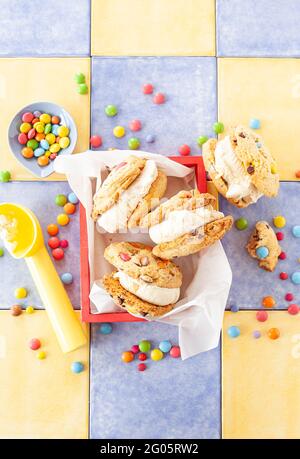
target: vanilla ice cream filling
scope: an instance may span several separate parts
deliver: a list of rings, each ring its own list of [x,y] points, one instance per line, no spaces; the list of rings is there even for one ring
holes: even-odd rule
[[[14,219],[11,219],[4,215],[0,215],[0,239],[3,240],[4,245],[9,252],[13,252],[17,245],[17,244],[16,240],[18,231],[17,228],[17,220],[13,218]]]
[[[235,153],[231,143],[230,136],[226,136],[223,140],[218,141],[215,151],[215,163],[214,165],[219,177],[223,177],[229,186],[226,194],[226,198],[241,199],[246,197],[250,198],[252,202],[256,202],[262,195],[252,183],[249,175],[245,171],[242,163]]]
[[[224,217],[224,214],[213,209],[212,206],[208,206],[192,210],[188,210],[184,209],[180,210],[176,210],[169,213],[167,219],[160,223],[149,228],[149,232],[150,238],[157,244],[169,242],[181,236],[205,225],[210,222]]]
[[[151,283],[147,283],[139,279],[135,279],[129,276],[122,271],[118,271],[120,272],[115,273],[114,277],[119,279],[121,286],[125,289],[138,297],[143,300],[155,305],[164,306],[175,303],[178,301],[180,294],[180,288],[167,288],[159,287]]]
[[[148,193],[153,183],[156,179],[158,175],[157,167],[155,161],[151,160],[147,160],[144,168],[138,177],[120,196],[118,202],[100,216],[97,220],[97,225],[101,227],[106,231],[110,233],[126,229],[128,220],[138,205],[142,198],[144,198]]]

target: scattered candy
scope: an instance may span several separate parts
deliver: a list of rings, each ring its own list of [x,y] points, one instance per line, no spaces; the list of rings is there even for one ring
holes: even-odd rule
[[[257,339],[261,337],[261,332],[257,330],[256,330],[254,331],[253,332],[253,338]]]
[[[221,122],[215,122],[213,126],[213,129],[216,134],[219,134],[224,132],[224,124]]]
[[[134,360],[134,354],[130,351],[126,351],[122,353],[122,361],[125,363],[129,363]]]
[[[291,277],[292,282],[297,285],[300,284],[300,272],[294,272]]]
[[[235,221],[235,227],[239,230],[244,230],[248,228],[248,223],[247,219],[244,218],[240,218]]]
[[[254,118],[250,120],[249,127],[253,129],[259,129],[261,125],[260,121],[261,120],[257,119]]]
[[[58,234],[59,230],[58,226],[54,224],[51,224],[47,226],[47,231],[50,236],[54,236]]]
[[[139,364],[138,365],[138,371],[145,371],[147,368],[146,364],[142,363],[141,363]]]
[[[179,358],[181,355],[181,351],[179,346],[173,346],[170,351],[170,356],[173,358]]]
[[[112,333],[112,331],[113,329],[111,324],[109,323],[103,323],[99,325],[98,331],[99,333],[104,335],[108,335],[108,334]]]
[[[288,275],[286,272],[281,272],[279,275],[280,279],[283,280],[287,280],[289,276]]]
[[[85,75],[82,73],[80,72],[75,74],[74,79],[77,84],[81,84],[85,83]]]
[[[150,341],[147,340],[143,340],[139,342],[139,348],[142,353],[144,353],[149,352],[151,348],[151,344]]]
[[[282,216],[280,215],[273,218],[273,220],[274,226],[278,228],[283,228],[286,224],[286,219]]]
[[[3,257],[4,255],[4,250],[1,246],[0,248],[0,257]]]
[[[84,366],[81,362],[77,361],[76,362],[72,362],[71,366],[71,370],[73,373],[78,374],[82,372],[83,372],[84,368]]]
[[[257,311],[256,315],[256,319],[260,322],[264,322],[268,319],[268,315],[267,311],[261,310],[262,311]]]
[[[300,238],[300,227],[298,224],[297,226],[293,226],[292,231],[293,236],[297,237],[295,238]]]
[[[207,142],[208,138],[207,136],[199,136],[197,139],[197,143],[200,147],[201,146],[205,143]]]
[[[66,273],[61,274],[60,279],[61,277],[61,281],[66,285],[68,285],[72,284],[73,281],[73,277],[71,273],[66,272]]]
[[[18,141],[21,145],[25,145],[26,144],[28,140],[28,136],[24,133],[20,133],[18,136]]]
[[[113,129],[113,133],[116,138],[120,138],[124,137],[124,136],[126,132],[124,127],[122,126],[117,126]]]
[[[269,250],[268,248],[264,246],[261,246],[256,249],[256,254],[258,258],[262,259],[266,258],[269,254]]]
[[[35,338],[34,338],[29,341],[29,345],[30,349],[35,350],[39,349],[41,347],[41,343],[39,339]]]
[[[55,200],[55,204],[61,207],[63,207],[67,202],[67,198],[66,196],[62,194],[58,194],[57,196],[56,194]]]
[[[58,261],[63,259],[64,257],[64,252],[62,248],[57,248],[53,250],[52,253],[53,258]]]
[[[291,293],[287,293],[285,296],[285,300],[288,301],[292,301],[294,299],[294,295]]]
[[[68,201],[72,203],[73,204],[77,204],[79,201],[75,193],[74,192],[70,192],[72,193],[69,193],[68,197]]]
[[[70,203],[66,203],[64,206],[64,210],[66,213],[67,214],[71,215],[75,213],[76,211],[76,206],[74,204]]]
[[[236,326],[230,326],[227,331],[228,336],[231,338],[235,338],[239,336],[240,334],[240,329]]]
[[[138,149],[140,146],[140,140],[137,138],[136,138],[133,137],[128,140],[128,145],[129,149],[134,150]]]
[[[154,89],[152,84],[148,83],[146,84],[144,84],[143,87],[143,93],[146,94],[151,94],[153,93],[153,89]]]
[[[26,311],[27,314],[33,314],[34,312],[34,307],[32,306],[27,306],[25,311]]]
[[[132,131],[137,131],[141,130],[142,126],[142,124],[140,120],[136,119],[132,120],[129,124],[129,129]]]
[[[15,298],[19,299],[26,298],[27,296],[27,292],[26,288],[22,287],[15,289],[14,294]]]
[[[262,299],[262,306],[267,308],[271,308],[275,306],[276,304],[276,303],[275,299],[271,296],[267,296]]]
[[[179,154],[183,156],[186,156],[190,154],[191,150],[189,146],[185,144],[184,144],[180,146],[178,150]]]
[[[118,111],[117,107],[114,105],[107,105],[105,108],[105,112],[108,117],[112,117],[117,115]]]
[[[67,240],[64,239],[60,241],[60,247],[64,249],[68,248],[69,244]]]
[[[22,314],[22,307],[19,305],[14,305],[9,309],[11,310],[11,314],[14,316],[18,316]]]
[[[271,164],[271,173],[273,174],[277,174],[278,170],[276,164]]]
[[[280,335],[280,332],[278,328],[270,328],[268,331],[268,337],[273,340],[278,339]]]
[[[102,140],[101,136],[97,135],[93,135],[90,139],[90,144],[92,148],[97,148],[101,146],[102,144]]]
[[[170,350],[172,346],[170,342],[171,341],[165,340],[161,342],[160,341],[159,348],[163,353],[168,353]]]
[[[163,352],[159,349],[153,349],[151,352],[151,359],[154,361],[158,361],[162,359],[163,357]]]
[[[299,170],[295,172],[295,176],[296,178],[300,178],[300,170]]]
[[[285,252],[283,251],[282,251],[279,256],[278,258],[282,260],[286,259],[287,256]]]
[[[80,84],[79,84],[77,88],[77,92],[81,95],[84,95],[88,93],[88,87],[86,83],[82,83]]]
[[[146,141],[147,143],[151,143],[155,142],[155,136],[151,134],[148,134],[146,137]]]
[[[239,307],[236,305],[232,305],[230,309],[231,309],[231,312],[235,313],[239,311]]]
[[[27,112],[22,115],[22,121],[25,123],[31,123],[34,118],[34,114],[31,113],[31,112]]]
[[[60,246],[60,242],[59,238],[54,236],[55,237],[50,237],[48,241],[48,245],[51,249],[55,249],[59,247]]]
[[[154,96],[153,101],[156,104],[163,104],[165,101],[165,95],[162,93],[158,93]]]
[[[69,223],[70,219],[68,216],[69,215],[63,214],[59,214],[57,217],[57,223],[61,226],[65,226]]]
[[[40,360],[42,360],[46,358],[46,353],[43,351],[39,351],[37,355],[37,358]]]
[[[133,345],[131,348],[131,352],[133,352],[133,354],[138,354],[139,352],[139,347],[136,343],[136,345]]]
[[[0,182],[4,183],[9,182],[11,178],[11,174],[10,172],[6,170],[2,170],[1,172],[0,170]]]
[[[298,305],[296,304],[292,304],[290,305],[289,305],[288,309],[288,313],[292,315],[297,315],[299,313],[299,309],[300,309]]]

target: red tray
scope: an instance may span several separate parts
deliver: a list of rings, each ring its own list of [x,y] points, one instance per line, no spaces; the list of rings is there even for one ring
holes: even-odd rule
[[[127,312],[91,314],[90,309],[90,302],[89,298],[90,288],[90,279],[88,255],[88,244],[85,209],[80,203],[80,253],[81,265],[80,269],[81,283],[81,304],[82,320],[85,322],[95,323],[96,322],[133,322],[144,321],[144,319],[135,317]],[[198,156],[178,157],[168,157],[171,159],[184,165],[195,169],[195,174],[198,190],[203,193],[207,191],[205,170],[202,157]]]

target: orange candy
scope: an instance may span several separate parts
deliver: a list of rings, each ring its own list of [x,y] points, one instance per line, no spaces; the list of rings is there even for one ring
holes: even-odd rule
[[[43,155],[43,156],[38,157],[37,163],[38,161],[39,166],[43,167],[48,165],[49,163],[49,158],[47,156]]]
[[[60,120],[61,119],[57,116],[52,116],[51,121],[52,124],[59,124]]]
[[[45,134],[43,133],[37,133],[35,137],[35,139],[39,142],[45,138]]]
[[[128,363],[134,360],[134,354],[130,351],[126,351],[122,353],[122,360],[124,363]]]
[[[280,334],[280,332],[278,328],[270,328],[268,331],[268,336],[269,338],[274,340],[279,338]]]
[[[31,123],[32,125],[36,123],[37,122],[39,122],[39,118],[34,118]]]
[[[271,308],[275,306],[276,304],[276,303],[275,299],[271,296],[267,296],[263,298],[262,302],[262,306],[266,308]]]
[[[295,172],[295,174],[296,178],[300,178],[300,170],[299,170]]]
[[[56,143],[59,143],[60,137],[61,136],[57,136],[56,139]]]
[[[76,210],[76,206],[74,204],[70,203],[66,203],[64,206],[64,210],[66,213],[67,214],[74,214]]]
[[[47,226],[47,231],[50,236],[54,236],[58,234],[59,230],[58,226],[55,224],[51,224]]]
[[[33,149],[28,147],[24,147],[22,150],[22,154],[24,158],[29,159],[33,157],[34,155]]]

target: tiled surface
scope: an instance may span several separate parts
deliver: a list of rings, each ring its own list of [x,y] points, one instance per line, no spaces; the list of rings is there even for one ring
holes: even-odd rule
[[[223,438],[237,438],[300,439],[300,413],[299,409],[300,401],[299,385],[300,369],[299,361],[300,355],[300,336],[299,317],[290,315],[284,311],[275,311],[269,312],[269,319],[263,323],[257,321],[254,312],[242,311],[238,313],[225,313],[223,340],[223,363],[222,367],[223,383],[222,397],[223,401]],[[226,332],[231,325],[236,325],[240,327],[241,333],[240,337],[233,339],[229,338]],[[280,329],[280,336],[278,340],[272,340],[267,337],[267,330],[273,327]],[[260,330],[262,335],[260,339],[253,339],[252,334],[253,330]]]
[[[103,138],[103,150],[110,147],[127,148],[128,139],[133,136],[141,138],[141,148],[148,151],[168,155],[177,155],[179,146],[186,143],[192,147],[192,154],[197,155],[200,151],[196,141],[198,136],[203,134],[212,135],[212,125],[216,118],[216,63],[214,58],[161,58],[93,58],[92,65],[92,133],[100,133]],[[143,83],[151,82],[155,87],[155,92],[164,92],[167,98],[165,104],[157,105],[152,102],[153,96],[143,94],[142,89]],[[107,104],[115,104],[119,110],[118,116],[109,119],[104,113],[104,109]],[[132,133],[127,126],[131,120],[139,118],[143,124],[143,128],[140,132]],[[116,139],[113,135],[113,128],[117,125],[123,125],[127,130],[127,135],[121,139]],[[156,141],[148,145],[145,140],[148,134],[156,135]]]
[[[215,0],[203,0],[199,1],[189,0],[92,0],[92,55],[151,55],[174,55],[178,56],[201,55],[214,55],[215,51]]]
[[[90,23],[90,0],[47,0],[47,2],[42,2],[39,0],[30,0],[28,3],[21,0],[0,0],[0,8],[1,12],[0,19],[0,56],[85,56],[89,55],[90,49],[90,35],[89,31]]]
[[[21,204],[30,208],[38,217],[43,230],[46,246],[49,236],[46,230],[48,224],[52,223],[56,223],[56,218],[58,214],[62,213],[63,209],[55,204],[54,200],[57,194],[67,194],[71,191],[69,185],[64,182],[51,182],[44,183],[34,182],[30,183],[26,182],[16,182],[7,184],[0,184],[0,202],[12,202]],[[0,309],[8,309],[11,305],[19,302],[25,305],[33,305],[38,308],[43,307],[40,299],[31,277],[28,271],[24,260],[17,260],[11,257],[6,250],[5,255],[0,258],[1,286],[6,286],[0,289]],[[60,275],[64,272],[71,272],[74,278],[73,284],[66,286],[67,291],[74,307],[80,308],[80,278],[79,271],[80,259],[79,248],[80,244],[79,237],[79,208],[75,214],[71,215],[69,225],[60,228],[58,237],[69,240],[69,246],[65,251],[65,258],[60,261],[54,261],[55,265]],[[25,300],[16,300],[14,296],[14,289],[22,286],[26,287],[30,293]]]
[[[49,322],[45,311],[37,311],[30,315],[24,313],[20,316],[14,317],[7,311],[0,311],[0,371],[1,375],[0,396],[0,438],[88,438],[88,418],[89,354],[88,345],[67,355],[62,353]],[[46,360],[37,359],[37,352],[30,349],[27,343],[33,338],[40,338],[42,346],[40,349],[46,352]],[[72,373],[70,368],[72,361],[81,361],[85,367],[85,371],[79,374]]]
[[[89,58],[70,58],[24,59],[0,58],[0,106],[5,107],[0,118],[0,170],[5,169],[11,170],[13,180],[38,180],[20,164],[11,153],[8,143],[8,128],[12,119],[21,108],[33,102],[44,101],[50,101],[58,104],[67,110],[74,119],[78,132],[78,139],[75,152],[85,151],[89,144],[89,118],[90,112],[89,95],[79,95],[76,90],[76,85],[74,78],[75,72],[84,72],[88,84],[90,79]],[[58,175],[52,174],[47,180],[57,180]]]
[[[241,308],[251,308],[256,309],[261,307],[261,301],[264,296],[271,295],[277,300],[277,308],[287,308],[289,304],[285,301],[284,297],[287,292],[292,292],[295,298],[293,302],[300,303],[300,285],[294,285],[290,279],[283,281],[279,279],[279,273],[283,271],[290,275],[296,271],[300,271],[300,265],[298,261],[300,254],[300,239],[292,236],[292,227],[299,224],[299,213],[295,209],[299,209],[300,191],[300,183],[292,182],[281,182],[280,191],[276,199],[261,198],[256,204],[243,209],[236,208],[223,199],[220,203],[221,210],[226,214],[232,214],[235,219],[242,217],[246,218],[249,223],[248,230],[240,231],[234,227],[223,239],[223,245],[233,272],[233,280],[227,305],[237,305]],[[250,257],[245,248],[253,228],[258,220],[267,220],[275,231],[282,231],[286,237],[279,243],[288,256],[285,260],[279,260],[274,272],[270,273],[258,267],[257,261]],[[284,215],[287,223],[283,229],[276,229],[273,225],[273,216]]]
[[[218,59],[218,95],[219,117],[227,127],[239,123],[248,125],[250,118],[260,118],[262,127],[259,131],[278,163],[281,180],[295,180],[295,171],[299,169],[299,144],[297,135],[300,121],[299,112],[300,90],[300,59],[227,59]]]
[[[92,326],[91,347],[91,391],[90,432],[91,438],[113,439],[130,438],[220,438],[220,359],[219,348],[182,362],[169,356],[158,362],[147,360],[148,369],[143,373],[137,371],[138,360],[127,364],[121,363],[121,353],[142,339],[149,339],[156,347],[162,339],[171,339],[175,344],[177,340],[177,328],[163,324],[138,323],[114,324],[113,334],[105,336],[97,333],[98,326]]]
[[[300,9],[298,0],[287,0],[283,1],[265,0],[258,1],[252,0],[217,0],[217,50],[219,56],[260,56],[264,57],[281,56],[291,57],[300,55],[300,35],[299,31]]]

